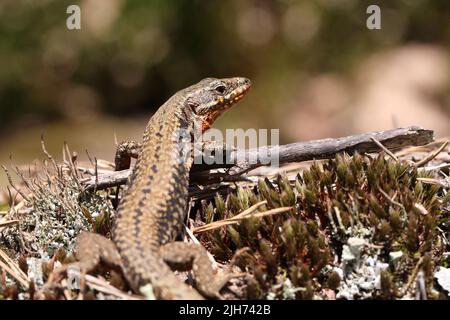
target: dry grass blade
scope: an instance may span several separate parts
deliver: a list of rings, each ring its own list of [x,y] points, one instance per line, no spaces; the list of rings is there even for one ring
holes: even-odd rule
[[[258,208],[263,205],[267,204],[267,201],[265,200],[260,202],[259,202],[245,210],[239,214],[229,219],[239,219],[242,217],[244,217],[252,213]]]
[[[200,242],[195,236],[191,230],[186,226],[185,225],[185,230],[187,234],[193,243],[203,246]],[[215,259],[210,252],[206,250],[208,256],[214,269],[217,270],[218,265]]]
[[[402,294],[400,295],[404,296],[407,292],[412,284],[416,278],[417,274],[422,263],[424,258],[422,256],[417,263],[409,277],[408,281],[402,289]]]
[[[28,282],[23,279],[6,264],[1,260],[0,261],[0,269],[2,269],[7,272],[10,276],[17,280],[21,285],[27,289],[28,289]]]
[[[4,251],[0,249],[0,257],[14,269],[17,273],[21,275],[21,277],[27,280],[28,282],[28,277],[18,266]]]
[[[27,276],[18,266],[15,262],[11,260],[5,252],[0,249],[0,268],[6,271],[12,277],[18,281],[24,288],[28,289],[29,287],[29,281],[30,281]]]
[[[115,296],[122,299],[129,300],[142,300],[142,298],[138,296],[128,294],[114,287],[108,283],[104,280],[95,277],[90,275],[85,275],[86,285],[93,289],[103,293]]]
[[[46,156],[52,163],[54,167],[54,169],[58,171],[58,166],[55,160],[52,156],[47,150],[45,145],[44,134],[42,131],[41,136],[41,148],[43,152]]]
[[[419,168],[420,169],[427,171],[431,171],[440,170],[448,168],[450,168],[450,163],[442,163],[442,164],[434,166]]]
[[[397,157],[388,149],[380,142],[376,139],[373,137],[371,137],[371,140],[376,144],[391,157],[391,158],[397,162],[399,161]]]
[[[78,187],[81,188],[80,181],[79,183],[79,178],[80,178],[74,161],[74,157],[72,157],[72,154],[67,143],[68,142],[64,142],[63,153],[63,158],[66,159],[66,156],[68,160],[65,160],[65,162],[67,162],[73,178]]]
[[[119,143],[118,142],[117,135],[115,131],[114,132],[114,142],[116,147],[117,147]]]
[[[421,160],[416,163],[415,164],[416,167],[420,167],[423,166],[432,160],[437,156],[445,149],[449,142],[447,139],[435,152],[434,152],[428,155],[428,156]]]
[[[200,241],[196,238],[191,229],[190,229],[186,226],[185,225],[185,230],[187,235],[189,238],[194,244],[201,245]]]
[[[294,208],[292,207],[281,207],[274,209],[270,210],[253,214],[248,214],[244,216],[237,217],[237,216],[231,218],[218,221],[199,227],[193,229],[193,233],[199,233],[217,229],[224,226],[229,225],[236,224],[244,219],[248,219],[252,217],[257,218],[273,215],[290,211]]]
[[[427,184],[431,184],[438,185],[445,188],[450,188],[450,182],[448,182],[442,179],[424,178],[417,178],[417,180]]]
[[[255,204],[237,215],[231,218],[225,219],[220,221],[216,221],[206,225],[201,226],[201,227],[195,228],[192,230],[198,230],[202,228],[216,224],[220,224],[224,221],[238,220],[250,214],[256,210],[258,208],[263,205],[267,204],[266,200],[260,202]],[[192,237],[196,239],[192,232],[192,231],[187,228],[186,229],[188,230],[188,234],[191,235],[192,233]],[[196,232],[202,232],[200,231],[193,231]],[[197,239],[197,243],[199,243],[198,241]]]
[[[416,203],[415,202],[414,207],[419,210],[419,212],[423,215],[428,215],[429,213],[427,209],[421,204],[420,203]]]
[[[6,227],[14,225],[20,222],[18,221],[20,220],[10,220],[6,221],[0,221],[0,227]]]
[[[20,189],[16,188],[12,180],[12,178],[10,174],[8,169],[3,165],[1,165],[1,166],[5,172],[6,175],[9,183],[12,188],[25,199],[29,201],[28,197],[23,193]]]
[[[94,170],[95,175],[95,179],[94,194],[97,190],[98,184],[98,162],[96,157],[95,156],[95,161],[94,165],[95,163]]]

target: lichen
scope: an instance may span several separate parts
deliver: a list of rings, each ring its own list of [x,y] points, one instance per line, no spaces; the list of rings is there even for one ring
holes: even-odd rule
[[[18,225],[5,229],[2,233],[0,239],[4,245],[18,252],[25,252],[46,260],[53,256],[57,250],[61,248],[70,253],[74,248],[76,236],[83,230],[90,230],[95,227],[100,229],[103,224],[109,223],[109,217],[113,212],[113,208],[106,192],[98,193],[86,192],[82,187],[79,181],[79,177],[69,170],[65,170],[61,168],[53,176],[49,174],[41,178],[30,179],[26,184],[28,191],[32,194],[25,203],[26,214],[16,214],[19,221]]]

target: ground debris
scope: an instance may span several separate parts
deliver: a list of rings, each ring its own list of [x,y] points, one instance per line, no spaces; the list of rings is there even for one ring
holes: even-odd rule
[[[222,267],[232,263],[247,273],[246,279],[233,281],[223,296],[232,299],[411,299],[418,297],[435,298],[449,296],[442,276],[450,263],[450,196],[448,172],[450,160],[444,149],[439,155],[435,152],[443,144],[400,151],[394,158],[385,154],[352,155],[341,154],[332,159],[291,164],[276,170],[261,171],[262,175],[248,175],[246,181],[226,182],[203,186],[191,185],[191,230]],[[120,196],[115,186],[100,190],[86,189],[82,182],[98,174],[97,163],[81,166],[69,151],[60,165],[48,154],[40,169],[28,176],[17,169],[13,171],[22,178],[19,191],[3,195],[4,201],[13,205],[0,204],[3,214],[0,221],[19,221],[0,228],[0,248],[12,258],[8,265],[18,264],[10,270],[16,277],[7,274],[7,284],[0,284],[0,298],[41,299],[133,299],[122,276],[104,266],[93,275],[86,275],[84,290],[70,289],[67,277],[58,277],[50,285],[51,290],[43,295],[36,294],[48,280],[49,274],[58,266],[70,261],[76,237],[83,229],[109,235],[115,207]],[[413,163],[427,157],[427,162],[420,168]],[[112,172],[110,167],[102,172]],[[24,286],[27,281],[33,285]]]

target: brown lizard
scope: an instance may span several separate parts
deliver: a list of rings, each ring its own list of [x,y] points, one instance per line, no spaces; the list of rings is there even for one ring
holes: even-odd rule
[[[118,207],[112,230],[112,241],[99,235],[83,232],[78,236],[76,253],[79,267],[86,272],[94,269],[100,260],[121,266],[130,285],[137,293],[145,284],[150,284],[157,298],[164,299],[200,299],[204,297],[220,298],[219,290],[234,276],[230,273],[218,278],[214,273],[206,251],[202,246],[174,240],[182,234],[186,213],[189,173],[193,160],[192,155],[180,162],[180,141],[178,131],[183,130],[189,134],[189,148],[193,145],[193,137],[210,128],[214,121],[247,93],[251,86],[249,79],[236,77],[224,79],[207,78],[192,86],[178,92],[159,108],[149,121],[145,131],[142,144],[134,142],[124,142],[118,146],[115,161],[117,170],[128,169],[132,157],[137,157],[137,161],[125,192]],[[171,268],[182,270],[192,269],[196,280],[196,290],[184,283],[172,272]]]

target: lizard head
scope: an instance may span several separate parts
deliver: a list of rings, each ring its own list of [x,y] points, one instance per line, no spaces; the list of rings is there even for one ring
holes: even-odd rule
[[[229,109],[237,102],[242,99],[249,90],[251,86],[251,83],[249,79],[241,77],[235,77],[233,78],[227,78],[223,79],[209,78],[204,79],[195,85],[187,89],[187,103],[193,111],[194,114],[201,119],[203,132],[210,128],[214,122],[221,114]]]

